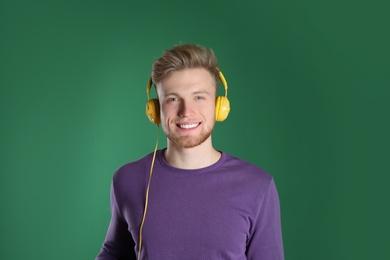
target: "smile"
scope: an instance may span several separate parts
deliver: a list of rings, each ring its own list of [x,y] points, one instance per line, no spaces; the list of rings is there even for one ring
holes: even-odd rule
[[[178,124],[179,127],[185,129],[189,129],[197,127],[199,124],[200,123],[195,123],[197,124]]]

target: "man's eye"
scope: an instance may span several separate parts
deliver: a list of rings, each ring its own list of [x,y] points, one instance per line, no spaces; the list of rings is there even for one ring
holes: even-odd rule
[[[197,96],[196,99],[199,100],[203,100],[206,99],[202,96]]]

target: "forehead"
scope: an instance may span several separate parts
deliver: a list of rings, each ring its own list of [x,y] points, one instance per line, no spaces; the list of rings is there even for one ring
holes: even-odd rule
[[[194,91],[201,91],[216,92],[215,82],[210,72],[203,68],[192,68],[178,71],[174,71],[170,73],[160,82],[156,84],[156,89],[159,94],[168,94],[172,92],[177,93],[182,93]]]

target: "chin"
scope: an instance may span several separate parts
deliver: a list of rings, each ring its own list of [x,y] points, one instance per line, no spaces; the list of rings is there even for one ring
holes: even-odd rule
[[[185,149],[197,147],[202,144],[207,140],[210,138],[212,131],[213,130],[209,131],[204,131],[199,135],[195,137],[191,136],[178,136],[174,134],[168,135],[167,136],[170,141],[176,146],[180,148],[187,148]]]

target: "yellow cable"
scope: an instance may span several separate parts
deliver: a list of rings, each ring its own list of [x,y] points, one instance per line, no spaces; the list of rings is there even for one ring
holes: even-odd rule
[[[146,191],[145,202],[142,220],[140,225],[139,232],[139,238],[138,255],[137,259],[139,260],[141,259],[142,241],[142,233],[147,211],[149,196],[149,192],[150,186],[153,170],[155,159],[156,153],[158,146],[159,136],[159,132],[160,128],[158,124],[158,131],[155,148],[154,151],[151,165],[150,170],[148,182]]]

